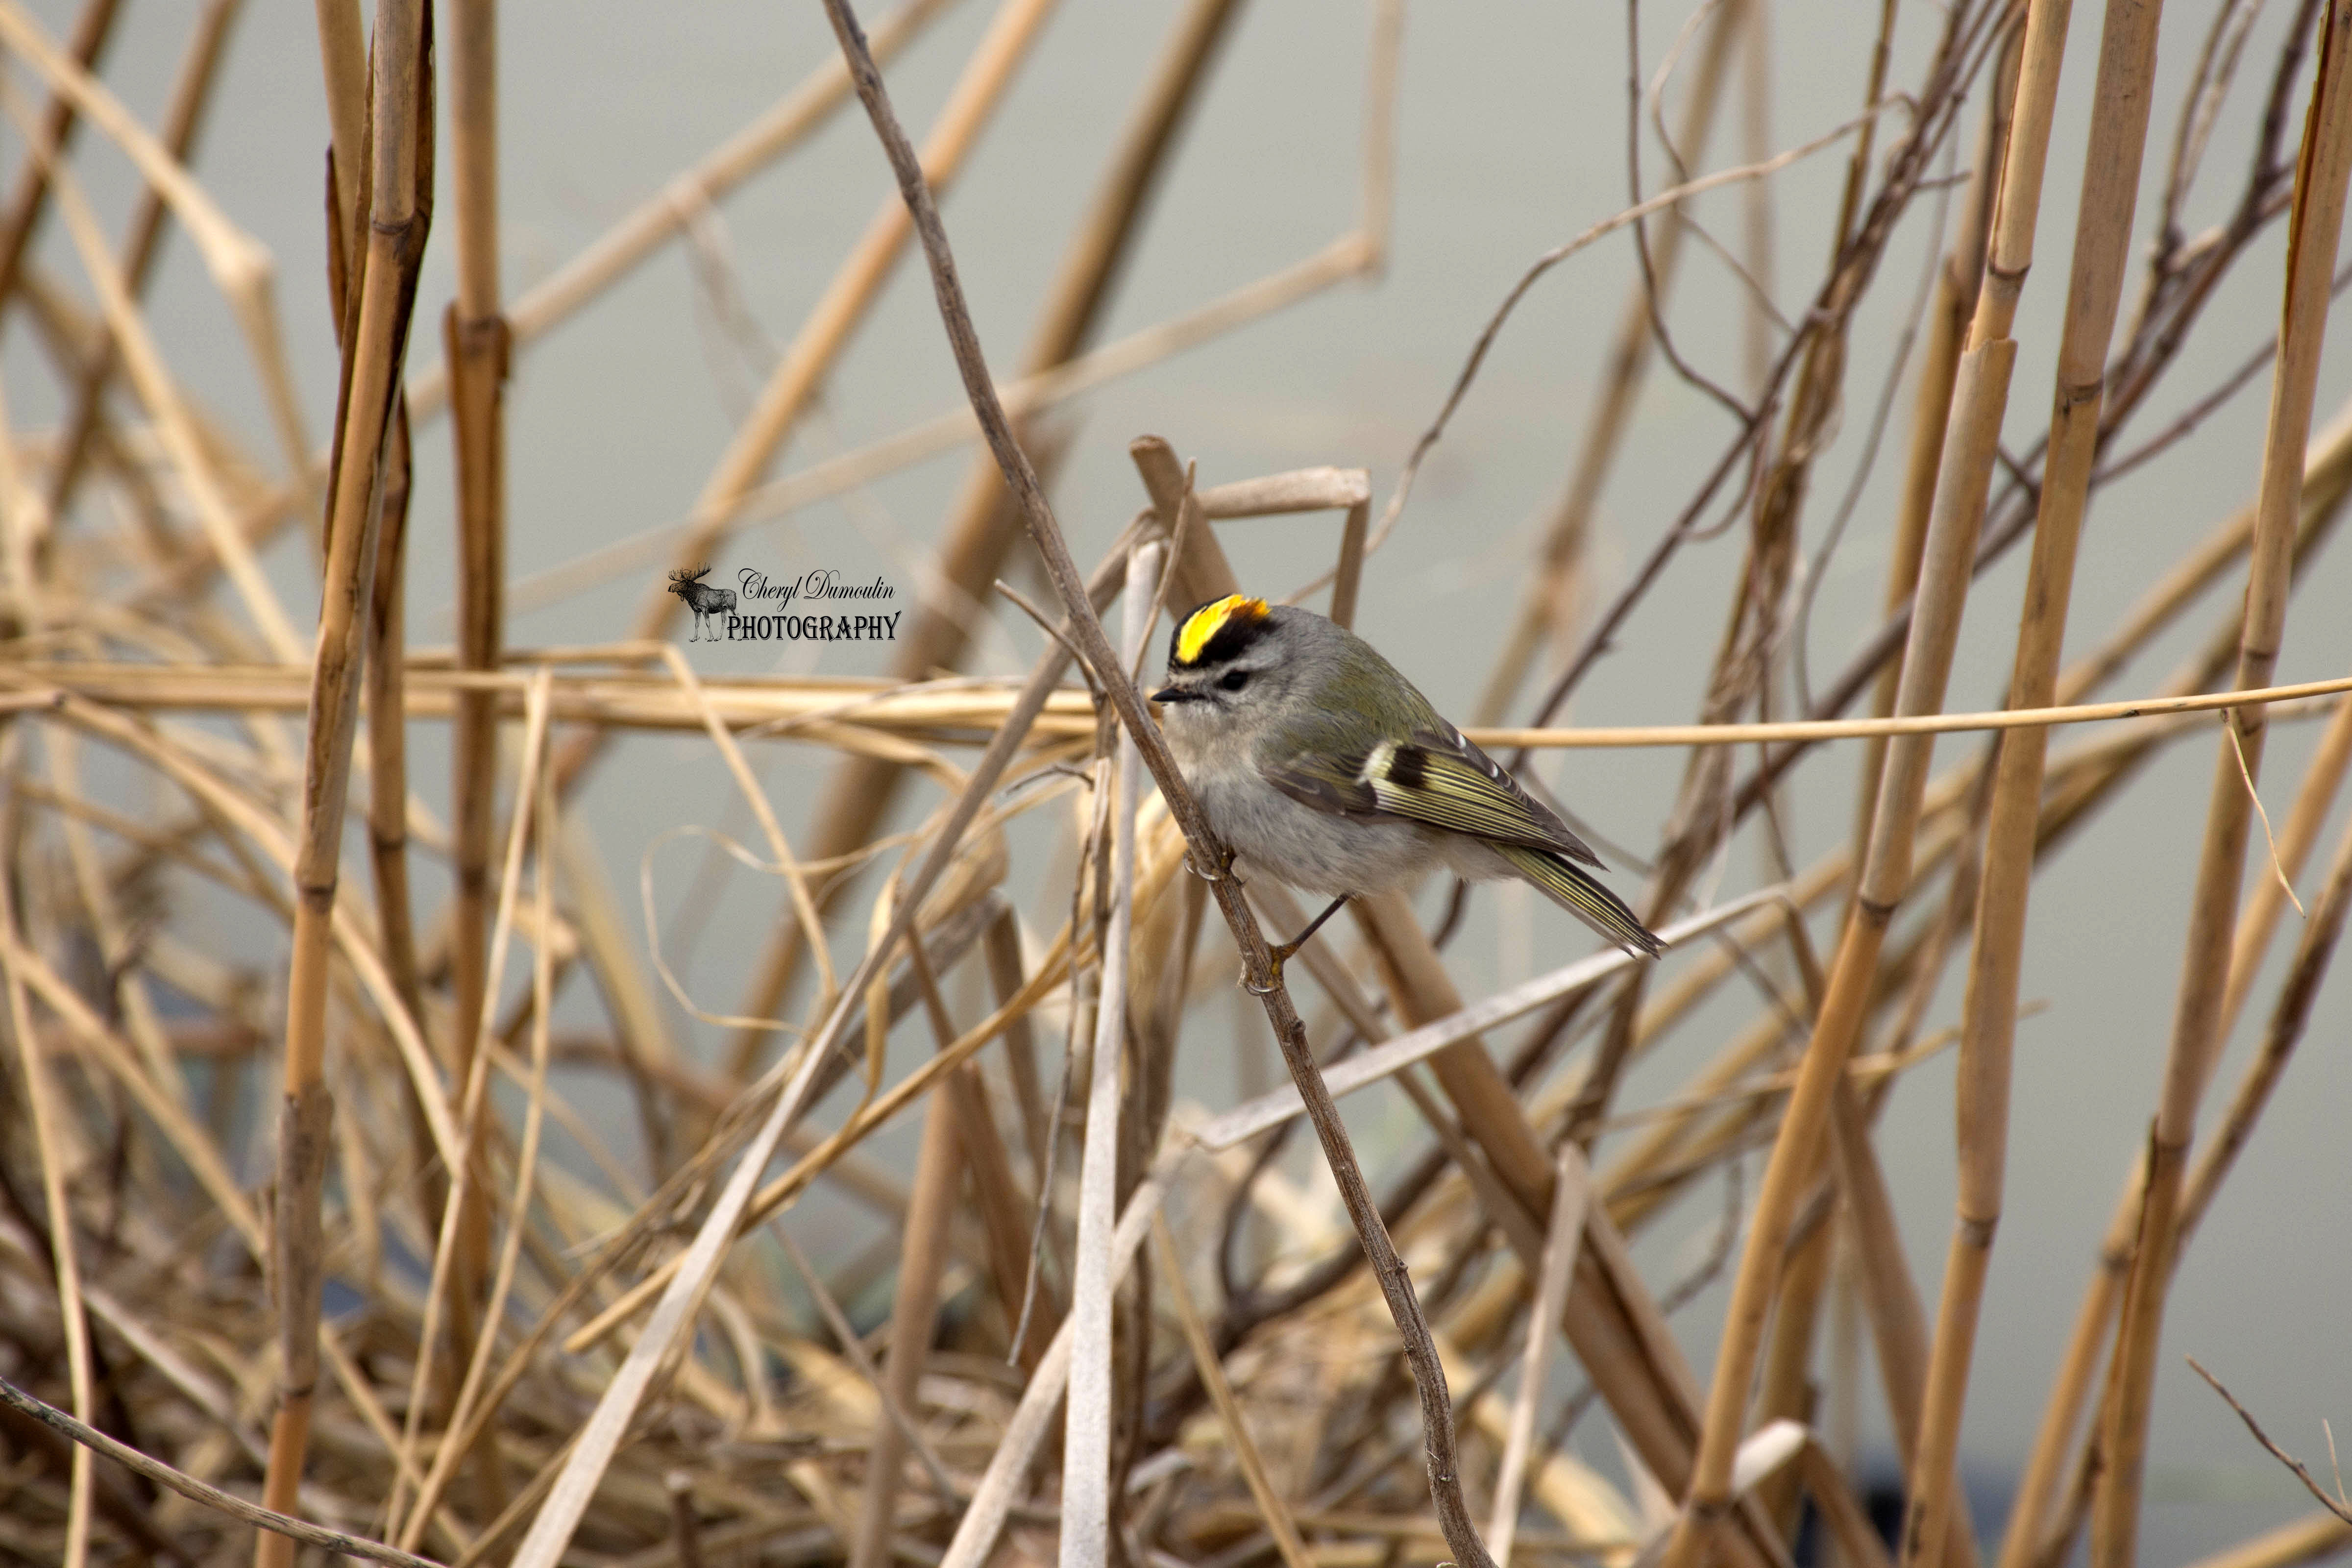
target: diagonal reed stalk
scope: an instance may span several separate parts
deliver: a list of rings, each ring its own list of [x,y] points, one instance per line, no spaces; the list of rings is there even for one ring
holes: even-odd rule
[[[1003,412],[977,342],[923,169],[904,136],[846,0],[826,0],[827,10],[929,258],[944,324],[970,398],[1067,613],[1075,641],[1118,710],[1120,721],[1196,855],[1218,845],[1170,756],[1133,681],[1108,642],[1041,488]],[[1370,1197],[1346,1132],[1306,1043],[1305,1030],[1272,963],[1272,954],[1226,866],[1231,857],[1218,853],[1212,867],[1213,892],[1244,954],[1253,990],[1263,994],[1270,1019],[1397,1327],[1419,1392],[1432,1496],[1445,1539],[1466,1568],[1487,1568],[1491,1563],[1471,1522],[1460,1489],[1451,1413],[1443,1371],[1408,1275]]]

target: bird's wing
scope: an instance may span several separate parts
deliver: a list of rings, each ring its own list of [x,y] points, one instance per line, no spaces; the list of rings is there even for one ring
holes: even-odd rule
[[[1356,758],[1306,752],[1261,766],[1268,782],[1296,801],[1336,815],[1395,816],[1509,845],[1543,850],[1599,866],[1595,854],[1551,812],[1534,800],[1490,757],[1442,720],[1398,742],[1385,742]]]
[[[1377,750],[1368,761],[1365,780],[1387,813],[1501,842],[1545,849],[1597,866],[1601,864],[1592,851],[1551,812],[1532,798],[1499,764],[1442,720],[1439,727],[1417,731],[1405,742]]]
[[[1664,944],[1618,896],[1585,871],[1555,854],[1507,845],[1496,851],[1519,875],[1608,940],[1627,952],[1654,958],[1663,953]]]

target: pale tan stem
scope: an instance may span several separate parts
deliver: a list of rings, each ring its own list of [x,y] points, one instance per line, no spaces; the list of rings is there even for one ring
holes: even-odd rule
[[[1998,752],[1964,1008],[1958,1073],[1958,1194],[1903,1542],[1906,1568],[1937,1560],[1959,1500],[1955,1465],[1981,1298],[2002,1203],[2012,1049],[2048,732],[2035,729],[2004,734]],[[2105,15],[2095,90],[2105,111],[2094,117],[2086,154],[2069,294],[2060,346],[2048,451],[2010,694],[2012,708],[2043,707],[2054,700],[2076,553],[2098,442],[2105,360],[2119,309],[2151,100],[2159,9],[2130,0],[2112,0]]]
[[[2094,1495],[2092,1568],[2130,1568],[2136,1558],[2140,1497],[2155,1363],[2176,1242],[2186,1157],[2199,1105],[2222,1043],[2220,1026],[2251,813],[2251,785],[2257,781],[2268,720],[2263,710],[2239,710],[2223,720],[2235,730],[2219,749],[2161,1095],[2150,1138],[2146,1204],[2116,1341],[2116,1391],[2103,1432],[2105,1463]],[[2332,4],[2326,8],[2290,219],[2279,350],[2274,364],[2235,687],[2265,685],[2276,662],[2284,626],[2307,440],[2352,153],[2352,5]]]
[[[1832,1099],[1865,1016],[1886,927],[1908,883],[1933,742],[1906,734],[1890,745],[1865,858],[1819,1015],[1767,1167],[1727,1316],[1691,1485],[1664,1554],[1664,1568],[1695,1568],[1731,1501],[1732,1465],[1742,1432],[1756,1359],[1798,1203],[1804,1194]],[[2031,255],[2068,6],[2061,0],[2040,0],[2028,14],[2026,47],[1985,284],[1958,376],[1952,429],[1944,453],[1896,704],[1898,715],[1924,714],[1941,708],[1984,509],[2016,345],[2008,334]]]
[[[457,668],[493,672],[502,666],[506,477],[504,393],[508,364],[508,330],[500,312],[498,192],[497,9],[493,0],[450,0],[446,53],[457,289],[443,319],[444,349],[450,373],[456,480]],[[468,1082],[488,995],[489,868],[496,828],[499,728],[496,700],[487,692],[460,692],[451,734],[451,858],[455,881],[447,932],[453,994],[451,1073],[454,1083]],[[453,1366],[464,1366],[474,1354],[479,1301],[488,1288],[492,1211],[486,1185],[472,1183],[460,1215],[451,1300]],[[494,1442],[483,1440],[467,1467],[484,1516],[496,1517],[508,1500],[504,1465]]]
[[[328,552],[304,764],[303,818],[292,871],[297,900],[288,989],[276,1235],[272,1250],[282,1366],[263,1503],[278,1512],[292,1511],[304,1463],[318,1363],[320,1291],[322,1283],[321,1185],[331,1106],[323,1075],[329,961],[365,628],[382,510],[383,462],[429,215],[430,17],[420,0],[383,0],[374,62],[371,228],[355,326],[345,348],[344,388],[327,538]],[[289,1568],[292,1542],[267,1533],[257,1542],[257,1568]]]
[[[1972,171],[1961,209],[1960,227],[1937,274],[1914,409],[1912,428],[1883,599],[1884,610],[1890,616],[1909,604],[1914,594],[1950,416],[1959,358],[1981,288],[1992,208],[2011,128],[2024,31],[2021,26],[2002,48],[1976,144]],[[1853,850],[1857,865],[1865,850],[1884,765],[1885,742],[1874,739],[1864,747]],[[1901,670],[1899,658],[1885,660],[1874,683],[1872,711],[1880,718],[1893,714]]]
[[[337,198],[336,220],[347,247],[344,254],[356,258],[362,245],[361,202],[367,113],[367,38],[358,0],[315,0]]]
[[[1107,1561],[1112,1525],[1113,1346],[1115,1192],[1122,1107],[1136,863],[1136,826],[1142,772],[1135,739],[1122,731],[1108,769],[1098,768],[1098,802],[1110,809],[1111,863],[1097,874],[1108,879],[1111,910],[1103,935],[1088,1077],[1071,1286],[1070,1321],[1074,1334],[1065,1436],[1060,1568],[1088,1568]],[[1132,665],[1151,623],[1167,552],[1156,542],[1137,546],[1129,558],[1119,669]]]

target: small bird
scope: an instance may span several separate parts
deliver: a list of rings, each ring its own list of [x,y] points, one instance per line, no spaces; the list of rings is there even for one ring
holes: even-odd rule
[[[1244,878],[1252,868],[1333,900],[1296,940],[1275,950],[1277,968],[1351,897],[1387,891],[1440,866],[1470,881],[1521,878],[1625,952],[1655,958],[1664,945],[1618,897],[1578,864],[1605,868],[1582,840],[1450,723],[1369,643],[1319,614],[1236,594],[1200,605],[1179,622],[1171,637],[1166,686],[1152,694],[1171,752],[1214,831],[1232,847]]]

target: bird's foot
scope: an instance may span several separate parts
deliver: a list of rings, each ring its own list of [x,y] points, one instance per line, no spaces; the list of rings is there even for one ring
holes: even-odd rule
[[[1303,939],[1277,945],[1270,950],[1270,984],[1263,988],[1250,983],[1246,969],[1241,979],[1242,988],[1253,994],[1261,996],[1270,994],[1283,984],[1285,965],[1305,944]]]

